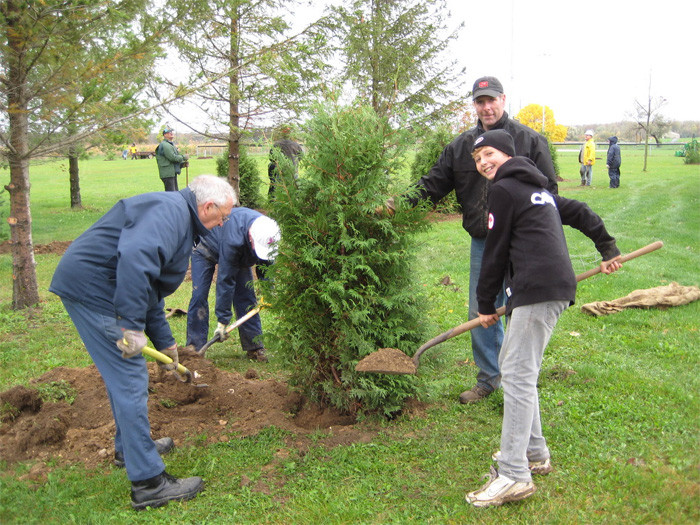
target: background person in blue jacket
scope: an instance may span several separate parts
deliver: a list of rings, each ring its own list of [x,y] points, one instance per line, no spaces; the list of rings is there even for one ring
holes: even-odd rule
[[[208,297],[215,268],[218,263],[215,312],[218,322],[215,333],[222,342],[228,337],[226,329],[232,318],[232,305],[239,319],[257,305],[253,282],[252,265],[272,262],[276,254],[276,245],[280,238],[279,227],[275,221],[254,210],[244,207],[238,207],[233,209],[221,227],[214,228],[197,246],[193,252],[191,270],[193,292],[188,310],[187,329],[187,345],[193,345],[197,351],[207,342],[209,323],[209,310]],[[263,343],[260,316],[256,314],[238,328],[242,348],[250,359],[266,362],[267,358]]]
[[[164,299],[178,288],[184,279],[194,243],[210,229],[223,223],[234,203],[234,192],[226,180],[210,175],[202,175],[193,180],[189,187],[177,192],[148,193],[121,200],[71,244],[58,265],[49,289],[60,297],[84,344],[104,380],[116,427],[115,442],[115,464],[125,467],[131,486],[132,506],[136,509],[162,506],[173,500],[190,499],[204,488],[201,477],[177,479],[166,472],[160,454],[169,451],[174,445],[171,438],[152,440],[147,406],[149,377],[145,359],[141,353],[149,337],[154,347],[175,360],[167,369],[175,367],[178,360],[177,346],[165,316]]]
[[[608,138],[609,144],[607,155],[607,165],[610,182],[609,188],[618,188],[620,184],[621,149],[618,143],[618,139],[615,135]]]

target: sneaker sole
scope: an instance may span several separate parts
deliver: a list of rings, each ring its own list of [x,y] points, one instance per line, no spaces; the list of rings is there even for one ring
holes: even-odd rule
[[[492,500],[481,501],[475,500],[471,501],[468,494],[467,496],[467,502],[478,508],[482,508],[494,506],[500,506],[505,503],[519,501],[527,498],[536,492],[536,487],[534,484],[532,487],[525,491],[515,494],[507,495],[501,498],[497,498]]]

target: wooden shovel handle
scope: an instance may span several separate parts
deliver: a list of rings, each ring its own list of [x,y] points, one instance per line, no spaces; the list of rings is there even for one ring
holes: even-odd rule
[[[663,241],[657,241],[646,246],[621,257],[619,260],[620,263],[624,263],[628,261],[659,249],[663,246]],[[576,276],[576,280],[579,282],[599,273],[600,273],[600,265]]]
[[[235,322],[229,325],[226,329],[226,333],[228,334],[232,331],[240,326],[245,322],[258,313],[259,313],[263,306],[262,303],[255,308],[251,310]],[[198,356],[204,357],[208,348],[217,342],[222,341],[217,334],[215,336],[204,344],[197,352]]]
[[[455,337],[480,326],[479,318],[476,318],[459,325],[439,335],[422,345],[413,356],[414,363],[418,368],[420,357],[423,352],[428,349],[447,340]],[[663,246],[663,241],[657,241],[621,257],[618,262],[624,263],[628,261],[659,249]],[[581,281],[599,273],[600,273],[600,264],[598,266],[576,276],[577,283]],[[505,313],[506,308],[503,306],[496,310],[496,314],[500,317]]]

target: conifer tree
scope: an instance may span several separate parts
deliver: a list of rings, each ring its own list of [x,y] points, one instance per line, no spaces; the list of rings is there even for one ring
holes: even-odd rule
[[[342,78],[354,87],[360,100],[369,100],[376,113],[391,118],[400,115],[414,123],[429,119],[443,119],[441,112],[449,110],[449,101],[462,97],[455,95],[455,82],[464,72],[448,54],[449,46],[463,24],[450,32],[446,28],[449,15],[444,0],[431,1],[421,0],[348,0],[336,10],[339,21],[338,35],[343,63]]]
[[[415,248],[414,234],[427,227],[425,207],[410,208],[397,199],[396,213],[392,215],[382,211],[388,193],[397,133],[369,107],[319,107],[308,124],[305,137],[304,176],[295,182],[291,163],[281,155],[282,178],[271,206],[271,214],[280,224],[282,235],[278,256],[269,274],[272,278],[265,296],[270,302],[277,321],[266,341],[276,354],[285,357],[291,371],[290,381],[312,400],[353,413],[364,412],[394,413],[400,409],[405,398],[415,393],[416,381],[412,376],[369,375],[356,372],[354,368],[360,359],[381,347],[396,347],[410,354],[422,339],[422,303],[411,273]]]

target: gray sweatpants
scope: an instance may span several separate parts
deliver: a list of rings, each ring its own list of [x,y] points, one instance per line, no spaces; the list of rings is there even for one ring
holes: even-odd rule
[[[508,320],[506,333],[499,357],[499,363],[504,399],[504,411],[501,440],[501,456],[499,462],[499,473],[516,481],[527,482],[531,481],[531,474],[528,467],[528,461],[543,461],[550,456],[541,428],[537,382],[545,349],[560,315],[568,306],[568,301],[550,301],[514,308]]]

